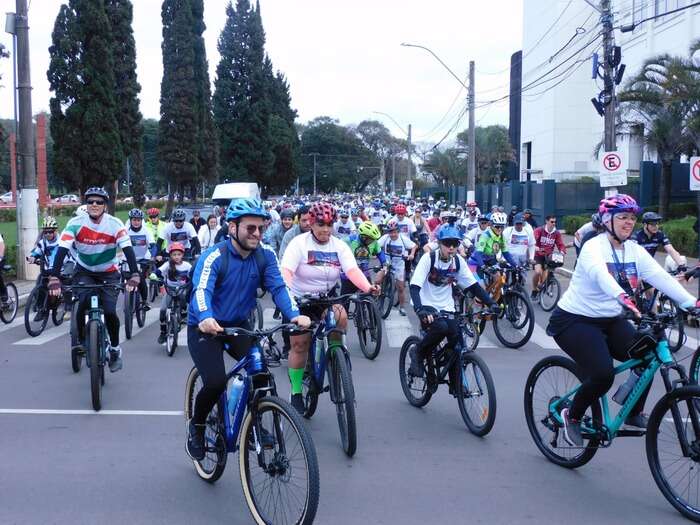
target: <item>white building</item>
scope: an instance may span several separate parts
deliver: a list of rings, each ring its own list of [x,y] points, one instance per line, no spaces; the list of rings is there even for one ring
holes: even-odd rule
[[[561,180],[598,175],[598,162],[593,153],[603,136],[603,118],[598,115],[590,101],[602,90],[602,81],[592,79],[592,54],[598,52],[602,58],[602,44],[600,14],[583,0],[523,0],[522,94],[520,170],[522,180],[543,178]],[[615,30],[615,44],[622,47],[622,63],[627,64],[623,82],[638,73],[645,59],[665,53],[687,57],[690,44],[700,37],[700,5],[650,21],[643,22],[631,32],[625,33]],[[695,0],[612,0],[614,28],[692,4]],[[628,158],[629,175],[636,175],[641,160],[655,160],[654,152],[645,150],[640,133],[630,136],[618,137],[617,146]]]

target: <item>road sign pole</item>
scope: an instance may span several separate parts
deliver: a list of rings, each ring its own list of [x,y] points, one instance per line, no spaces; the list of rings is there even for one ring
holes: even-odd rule
[[[698,236],[698,256],[700,259],[700,156],[695,157],[691,157],[689,164],[689,189],[696,192],[698,209],[696,220],[696,224],[698,227],[699,232],[697,232]],[[698,279],[698,297],[700,297],[700,279]]]

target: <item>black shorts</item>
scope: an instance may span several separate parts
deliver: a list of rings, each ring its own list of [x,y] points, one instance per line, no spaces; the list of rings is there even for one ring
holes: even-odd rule
[[[535,264],[540,264],[543,268],[547,266],[546,265],[547,257],[543,255],[536,255],[535,254],[534,259]]]

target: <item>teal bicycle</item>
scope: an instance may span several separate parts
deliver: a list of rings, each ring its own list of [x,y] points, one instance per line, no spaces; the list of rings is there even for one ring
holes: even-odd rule
[[[666,337],[667,329],[677,321],[676,313],[647,313],[637,320],[637,333],[628,351],[630,359],[614,369],[616,375],[632,369],[638,372],[639,378],[616,416],[611,414],[607,396],[603,396],[590,407],[581,421],[581,429],[584,440],[584,447],[571,447],[564,440],[563,422],[560,414],[563,409],[569,407],[580,386],[582,373],[574,361],[564,356],[549,356],[539,361],[530,372],[525,386],[524,405],[528,428],[538,448],[546,458],[558,465],[575,469],[588,463],[599,449],[609,447],[616,437],[646,437],[646,453],[652,476],[664,496],[683,516],[700,523],[700,386],[691,385],[684,367],[676,362],[670,350]],[[655,405],[650,415],[646,431],[642,429],[629,430],[622,425],[651,382],[658,370],[661,374],[666,393]],[[698,309],[690,314],[696,316],[700,315]],[[678,377],[672,380],[671,372]]]

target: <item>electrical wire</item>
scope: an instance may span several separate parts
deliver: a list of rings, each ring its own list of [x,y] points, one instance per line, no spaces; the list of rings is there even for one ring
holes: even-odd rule
[[[433,150],[437,149],[442,142],[447,139],[450,134],[455,130],[460,123],[462,119],[467,113],[468,107],[465,106],[452,126],[445,134],[431,149]]]
[[[461,85],[459,90],[445,113],[435,126],[431,130],[424,134],[417,137],[416,136],[416,140],[423,140],[428,137],[434,134],[441,127],[452,111],[453,108],[462,93],[464,87]],[[464,83],[466,83],[468,79],[468,75],[465,79]]]

